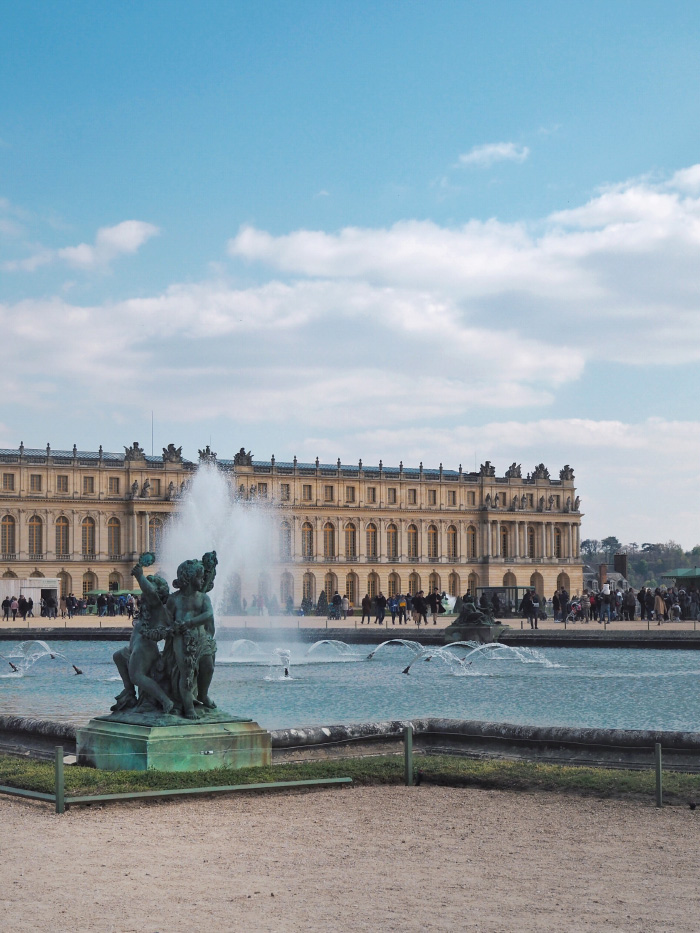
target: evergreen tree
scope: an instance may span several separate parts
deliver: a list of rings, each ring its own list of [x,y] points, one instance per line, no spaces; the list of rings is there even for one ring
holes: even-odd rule
[[[328,602],[325,590],[322,590],[319,596],[316,609],[316,616],[327,616],[328,610]]]

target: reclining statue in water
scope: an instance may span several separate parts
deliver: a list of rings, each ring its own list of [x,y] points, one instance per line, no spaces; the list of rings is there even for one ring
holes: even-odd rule
[[[210,598],[207,594],[213,587],[217,561],[215,552],[208,552],[202,559],[185,561],[178,567],[174,593],[170,593],[166,581],[158,575],[145,576],[143,568],[155,562],[154,554],[144,554],[132,571],[142,590],[141,610],[128,646],[117,651],[113,657],[125,686],[111,710],[116,711],[135,708],[148,712],[154,700],[166,714],[172,712],[190,719],[197,719],[195,704],[212,710],[216,706],[209,696],[209,687],[213,676],[216,650],[214,619]],[[165,645],[162,655],[156,644],[165,639]],[[140,690],[137,701],[136,686]]]

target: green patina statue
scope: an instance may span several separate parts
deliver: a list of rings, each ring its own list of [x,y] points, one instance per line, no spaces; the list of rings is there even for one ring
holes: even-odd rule
[[[208,693],[214,671],[216,649],[214,615],[208,592],[213,588],[217,562],[216,552],[205,553],[201,560],[188,560],[179,565],[174,583],[175,591],[171,593],[165,580],[159,575],[146,575],[143,569],[154,564],[155,558],[151,553],[143,554],[131,572],[142,588],[141,609],[128,646],[117,651],[113,657],[125,686],[112,709],[116,714],[128,710],[151,720],[155,714],[172,715],[192,720],[200,718],[196,706],[203,712],[217,708]],[[158,641],[165,641],[162,654],[158,647]]]

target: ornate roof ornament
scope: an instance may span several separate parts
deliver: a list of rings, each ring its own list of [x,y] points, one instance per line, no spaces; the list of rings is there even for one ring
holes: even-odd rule
[[[210,445],[206,445],[204,450],[199,449],[198,451],[200,463],[215,463],[217,459],[217,454],[211,450]]]
[[[162,458],[165,463],[174,463],[178,464],[182,463],[182,446],[176,448],[173,443],[169,443],[167,447],[162,449]]]
[[[480,476],[491,477],[495,477],[495,466],[488,460],[480,465],[479,474]]]
[[[559,473],[560,480],[565,481],[574,481],[574,470],[567,463]]]
[[[246,454],[245,447],[241,447],[239,451],[234,456],[234,466],[252,466],[252,461],[253,455],[249,450]],[[201,458],[201,450],[200,452],[200,460]],[[208,446],[206,449],[209,450]]]
[[[138,441],[134,441],[131,447],[124,447],[125,453],[125,461],[145,461],[145,454],[143,448],[139,446]]]
[[[505,475],[508,478],[522,478],[521,465],[513,462],[510,467],[506,470]]]
[[[532,476],[535,480],[541,479],[549,479],[550,475],[549,471],[542,462],[535,467]]]

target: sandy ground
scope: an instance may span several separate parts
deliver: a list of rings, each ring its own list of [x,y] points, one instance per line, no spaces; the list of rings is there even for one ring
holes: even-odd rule
[[[220,933],[224,931],[471,931],[507,933],[511,931],[698,931],[700,898],[696,877],[700,812],[678,807],[656,810],[650,803],[425,787],[349,788],[75,808],[57,817],[47,805],[0,798],[1,841],[0,929],[11,931],[74,931],[78,933]]]

